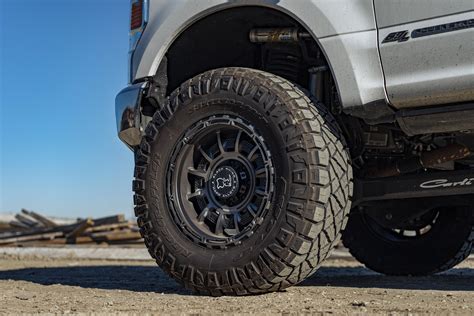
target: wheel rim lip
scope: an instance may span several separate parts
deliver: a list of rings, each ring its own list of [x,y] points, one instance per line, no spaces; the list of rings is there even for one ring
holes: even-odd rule
[[[421,238],[426,238],[434,228],[440,215],[440,211],[437,209],[433,209],[427,212],[433,212],[434,214],[431,220],[421,227],[417,227],[414,229],[389,228],[383,226],[369,216],[365,214],[362,217],[363,221],[368,227],[372,233],[380,237],[389,242],[394,243],[408,243]],[[417,234],[414,236],[402,234],[396,230],[407,231],[413,231],[417,230],[420,231],[428,227],[429,225],[429,229],[425,232],[421,234]]]
[[[251,124],[238,117],[232,117],[228,115],[217,116],[213,115],[195,123],[185,131],[174,149],[168,166],[167,179],[168,187],[166,201],[178,227],[186,233],[193,241],[206,246],[223,248],[221,247],[232,244],[239,244],[242,239],[253,234],[256,227],[260,225],[270,207],[268,201],[271,201],[274,195],[274,172],[273,161],[269,150],[264,140]],[[242,130],[259,147],[258,152],[264,163],[266,181],[265,186],[266,196],[262,197],[252,221],[244,226],[236,235],[229,236],[216,234],[209,230],[203,229],[202,223],[196,223],[195,217],[186,212],[193,203],[183,197],[183,190],[179,188],[179,180],[187,176],[187,172],[180,165],[183,159],[177,161],[176,156],[184,152],[196,150],[197,146],[196,140],[202,139],[214,131],[232,130],[233,129]],[[221,208],[228,214],[242,213],[248,210],[256,194],[257,184],[256,172],[251,162],[246,161],[240,153],[229,152],[225,157],[217,157],[206,170],[206,179],[212,177],[213,172],[227,160],[235,159],[241,163],[249,173],[249,177],[253,178],[252,185],[243,201],[229,209]],[[204,188],[207,192],[207,197],[212,196],[210,184],[206,183]],[[174,175],[170,175],[171,171],[170,165],[174,165],[177,170]],[[186,144],[178,145],[186,138]],[[209,204],[217,204],[216,201],[209,201]],[[192,187],[188,182],[187,190]],[[189,138],[190,130],[192,134]]]

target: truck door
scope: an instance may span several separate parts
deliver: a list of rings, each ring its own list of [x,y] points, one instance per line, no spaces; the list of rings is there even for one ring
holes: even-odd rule
[[[474,100],[474,0],[374,0],[379,36],[379,48],[386,81],[387,92],[390,103],[397,108],[409,108],[433,105],[456,103]]]

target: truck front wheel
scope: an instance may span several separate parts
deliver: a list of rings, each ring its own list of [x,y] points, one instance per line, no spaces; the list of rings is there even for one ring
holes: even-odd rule
[[[171,94],[168,105],[156,114],[146,130],[146,134],[136,155],[135,179],[134,184],[136,211],[141,232],[150,253],[167,273],[180,283],[197,292],[214,295],[239,295],[276,291],[298,283],[313,273],[338,241],[349,211],[352,191],[352,174],[349,155],[335,120],[321,105],[313,103],[293,84],[277,76],[256,70],[240,68],[226,68],[207,72],[188,81]]]

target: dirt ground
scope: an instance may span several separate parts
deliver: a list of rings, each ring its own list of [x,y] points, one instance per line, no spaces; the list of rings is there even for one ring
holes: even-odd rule
[[[17,258],[5,255],[0,257],[0,313],[10,314],[23,313],[134,313],[197,314],[225,313],[240,314],[291,314],[300,313],[323,314],[390,314],[394,315],[423,314],[474,314],[474,260],[466,261],[451,271],[435,276],[418,278],[388,277],[371,272],[352,260],[329,259],[316,275],[299,285],[282,292],[248,297],[225,297],[217,298],[193,295],[182,289],[158,269],[153,262],[59,259]]]

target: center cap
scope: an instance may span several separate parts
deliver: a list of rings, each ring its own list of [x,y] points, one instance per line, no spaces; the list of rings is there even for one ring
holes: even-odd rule
[[[236,171],[232,167],[228,166],[224,166],[217,169],[214,173],[211,179],[211,184],[212,190],[215,195],[220,198],[227,198],[231,197],[237,193],[239,185],[238,177]]]

